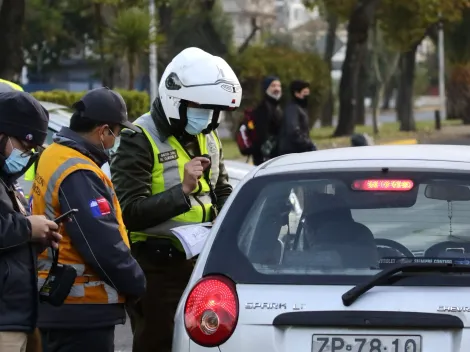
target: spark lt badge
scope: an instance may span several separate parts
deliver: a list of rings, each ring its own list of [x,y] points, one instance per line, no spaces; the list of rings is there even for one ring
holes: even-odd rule
[[[283,309],[287,310],[287,304],[285,303],[281,303],[255,302],[245,303],[245,309],[266,309],[270,310],[275,309]],[[305,309],[306,305],[304,304],[294,304],[292,307],[293,310],[301,310]]]
[[[470,312],[470,307],[464,306],[438,306],[440,307],[436,310],[439,312],[466,312],[466,313]]]

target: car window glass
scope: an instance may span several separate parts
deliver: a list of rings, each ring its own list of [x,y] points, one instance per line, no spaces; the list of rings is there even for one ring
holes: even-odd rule
[[[257,272],[263,275],[281,275],[338,276],[371,275],[403,260],[425,261],[442,260],[464,260],[470,263],[470,181],[461,175],[447,174],[431,177],[425,173],[412,173],[408,178],[413,180],[413,187],[399,191],[353,190],[354,173],[344,173],[325,178],[289,181],[261,181],[256,178],[243,185],[231,206],[229,216],[225,217],[214,243],[213,251],[217,251],[218,241],[227,249],[230,244],[231,238],[235,238],[237,250],[223,255],[225,263],[240,263],[245,261]],[[249,282],[249,270],[229,267],[226,274],[232,277],[242,276],[244,281]],[[426,189],[436,186],[451,199],[428,197]],[[359,173],[361,179],[375,178],[377,174]],[[387,178],[393,178],[393,174],[388,174]],[[457,185],[457,192],[451,192]],[[408,185],[406,178],[402,183]]]
[[[49,128],[48,127],[46,139],[45,142],[45,144],[48,145],[52,144],[53,140],[53,136],[56,132],[53,130]]]

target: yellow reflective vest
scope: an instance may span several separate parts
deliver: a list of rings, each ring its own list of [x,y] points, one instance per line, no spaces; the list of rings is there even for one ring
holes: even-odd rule
[[[148,113],[137,119],[134,124],[140,127],[149,141],[151,145],[154,157],[154,165],[152,171],[152,195],[161,193],[177,185],[182,183],[184,176],[184,165],[190,161],[191,157],[175,137],[170,136],[163,142],[150,114]],[[181,249],[179,241],[174,238],[169,231],[172,227],[181,225],[181,223],[201,223],[213,220],[211,214],[212,203],[210,195],[210,189],[209,184],[204,177],[201,177],[198,187],[188,196],[191,203],[191,209],[187,212],[179,215],[166,222],[155,227],[141,232],[132,232],[130,236],[132,242],[145,241],[148,236],[159,237],[167,237],[174,241],[175,245]],[[197,137],[201,155],[208,154],[211,158],[211,166],[208,179],[214,188],[219,176],[220,142],[214,131],[210,133],[206,135],[201,133]]]
[[[126,230],[122,220],[121,209],[111,181],[97,165],[89,158],[74,149],[54,143],[43,152],[37,171],[31,194],[32,199],[31,206],[33,215],[44,215],[52,220],[61,214],[59,199],[59,189],[62,182],[68,175],[78,170],[89,170],[94,172],[103,182],[113,196],[113,205],[115,210],[120,232],[124,242],[129,248],[129,242]],[[76,269],[77,275],[74,285],[64,304],[111,304],[124,302],[124,297],[119,295],[116,290],[98,277],[94,271],[83,259],[73,246],[73,244],[63,226],[61,232],[63,238],[60,244],[59,263],[72,265]],[[38,286],[41,287],[48,274],[52,264],[52,252],[49,248],[38,256]],[[100,236],[99,232],[89,235]]]
[[[20,91],[24,91],[22,87],[17,84],[14,83],[10,81],[2,79],[0,79],[0,83],[4,83],[9,85],[14,89]]]

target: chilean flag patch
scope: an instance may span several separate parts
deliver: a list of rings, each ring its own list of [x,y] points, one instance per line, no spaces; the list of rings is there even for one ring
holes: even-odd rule
[[[89,202],[89,205],[92,213],[94,217],[97,217],[107,215],[111,213],[111,209],[109,204],[107,200],[103,197],[99,197],[101,198],[94,199]]]

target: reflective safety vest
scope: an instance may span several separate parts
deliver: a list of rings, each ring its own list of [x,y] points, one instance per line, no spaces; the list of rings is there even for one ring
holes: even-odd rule
[[[1,79],[0,78],[0,83],[4,83],[9,85],[10,86],[14,89],[18,91],[24,91],[24,89],[19,85],[7,80]]]
[[[33,182],[35,178],[35,171],[38,161],[35,161],[35,163],[31,165],[24,175],[24,180],[29,182]],[[29,197],[29,193],[27,193],[31,190],[24,190],[25,194],[25,197],[28,201]],[[33,152],[36,150],[32,149]]]
[[[184,176],[184,165],[190,161],[191,157],[175,137],[170,136],[164,141],[160,140],[160,135],[150,114],[144,114],[133,123],[141,128],[149,141],[151,145],[154,157],[154,165],[152,171],[152,195],[161,193],[177,185],[182,183]],[[199,185],[190,195],[191,209],[187,212],[179,215],[164,223],[150,229],[147,229],[141,232],[132,232],[130,236],[132,242],[145,241],[148,236],[169,238],[174,242],[177,247],[181,249],[181,245],[177,239],[171,235],[170,229],[183,223],[200,223],[214,220],[211,215],[212,201],[210,195],[210,187],[204,176],[199,179]],[[208,178],[212,186],[215,187],[219,176],[220,146],[220,142],[214,131],[209,134],[202,134],[197,135],[198,144],[200,149],[201,155],[208,154],[211,158],[211,166]]]
[[[91,159],[71,148],[54,143],[45,149],[39,163],[32,189],[30,202],[33,215],[44,215],[52,220],[60,215],[59,193],[60,185],[67,176],[78,170],[89,170],[94,172],[103,182],[113,199],[113,206],[121,235],[125,244],[129,247],[129,242],[122,218],[121,209],[111,181],[98,166]],[[64,304],[111,304],[124,302],[124,297],[120,296],[115,289],[100,279],[90,266],[86,264],[81,256],[74,247],[63,226],[61,232],[63,238],[60,244],[59,263],[71,265],[77,270],[77,277],[74,285]],[[47,276],[53,261],[51,248],[38,255],[38,288],[42,286]],[[99,233],[87,233],[86,236],[100,236]],[[79,211],[89,211],[89,209],[79,209]],[[88,208],[88,204],[83,205]]]

